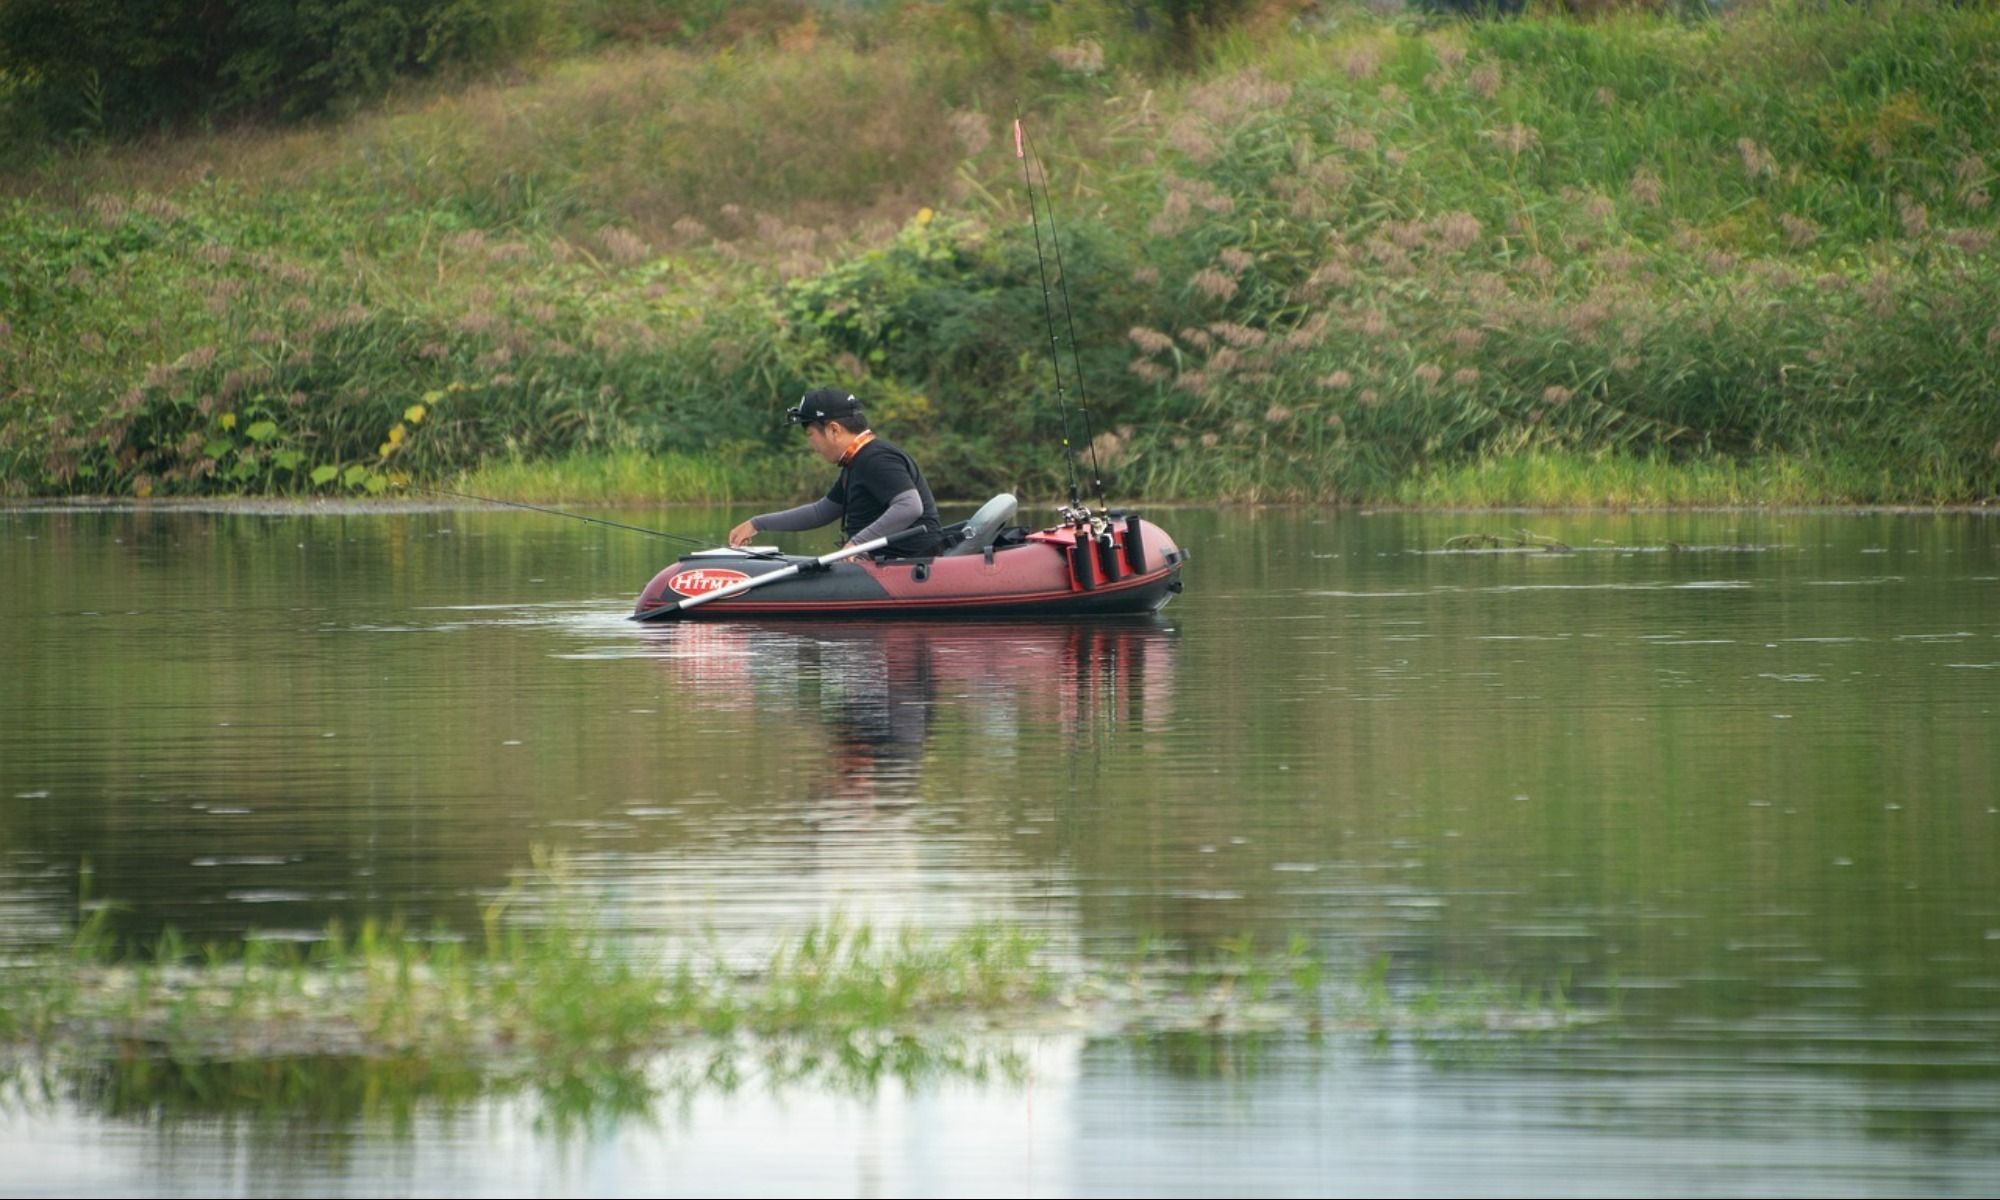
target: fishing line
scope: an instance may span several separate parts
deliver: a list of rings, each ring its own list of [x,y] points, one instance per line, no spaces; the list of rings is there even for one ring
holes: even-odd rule
[[[409,490],[510,507],[566,518],[661,538],[702,548],[712,548],[726,544],[726,540],[700,539],[583,515],[562,510],[513,501],[473,495],[446,489],[410,484],[405,485]],[[738,548],[737,552],[744,555],[778,561],[787,561],[784,555]]]

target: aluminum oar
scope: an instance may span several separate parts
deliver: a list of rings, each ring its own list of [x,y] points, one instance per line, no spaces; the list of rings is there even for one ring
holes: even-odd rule
[[[633,615],[631,619],[638,621],[651,621],[671,616],[701,605],[735,596],[812,570],[821,570],[839,562],[884,548],[892,542],[925,529],[920,523],[907,529],[839,550],[804,563],[798,563],[713,590]]]

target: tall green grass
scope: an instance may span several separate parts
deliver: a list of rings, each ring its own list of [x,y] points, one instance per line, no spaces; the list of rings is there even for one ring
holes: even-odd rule
[[[1865,469],[1799,458],[1764,457],[1745,461],[1717,458],[1675,461],[1664,456],[1594,456],[1560,453],[1529,453],[1424,471],[1404,479],[1385,499],[1411,507],[1441,508],[1534,506],[1632,508],[1782,506],[1891,503],[1915,490],[1908,483],[1872,476]]]
[[[1281,494],[1387,495],[1423,471],[1544,452],[1743,459],[1839,457],[1887,484],[1879,498],[1989,495],[1997,478],[1993,356],[2000,277],[1991,226],[1993,91],[1970,83],[1993,67],[1995,19],[1908,5],[1809,13],[1777,8],[1698,28],[1629,18],[1582,26],[1555,21],[1486,22],[1411,35],[1382,31],[1319,54],[1254,55],[1162,123],[1176,173],[1161,190],[1154,230],[1183,227],[1178,257],[1160,269],[1164,319],[1134,331],[1135,369],[1157,388],[1150,399],[1201,433],[1145,422],[1134,450],[1150,473],[1218,472],[1256,460],[1256,486]],[[1197,445],[1221,466],[1179,463]]]
[[[487,462],[453,481],[454,487],[467,493],[504,499],[537,499],[576,503],[605,503],[626,501],[718,503],[801,494],[824,482],[820,472],[807,472],[803,459],[761,458],[733,465],[710,456],[622,451],[547,459],[512,459]]]
[[[1829,8],[1783,1],[1695,24],[1652,16],[1389,22],[1350,8],[1216,38],[1202,70],[1165,73],[1096,6],[996,24],[940,7],[897,26],[829,21],[722,50],[630,50],[561,62],[526,81],[431,93],[327,130],[207,136],[44,163],[20,174],[0,212],[0,485],[15,493],[354,490],[560,461],[550,484],[651,499],[796,492],[799,454],[776,412],[807,385],[850,385],[946,492],[1055,492],[1063,475],[1037,265],[1006,120],[1023,96],[1059,218],[1084,386],[1078,389],[1110,488],[1125,496],[1338,499],[1406,498],[1427,479],[1501,479],[1515,459],[1742,470],[1742,493],[1777,500],[1967,501],[2000,493],[2000,259],[1992,207],[2000,171],[2000,11],[1913,0]]]

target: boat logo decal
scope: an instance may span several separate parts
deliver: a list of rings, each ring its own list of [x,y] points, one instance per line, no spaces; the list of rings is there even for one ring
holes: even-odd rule
[[[748,580],[751,576],[735,570],[711,568],[699,568],[674,575],[667,583],[674,592],[690,597],[704,594]]]

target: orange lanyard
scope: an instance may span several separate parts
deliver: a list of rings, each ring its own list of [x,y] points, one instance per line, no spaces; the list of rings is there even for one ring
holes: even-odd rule
[[[860,449],[875,438],[875,432],[871,430],[860,434],[855,441],[843,454],[839,460],[838,465],[843,468],[847,467]]]

